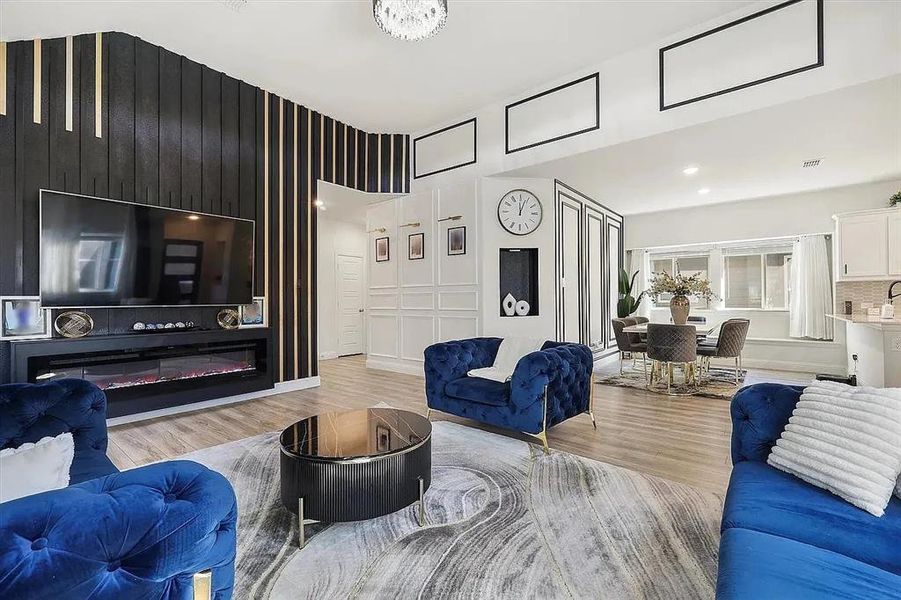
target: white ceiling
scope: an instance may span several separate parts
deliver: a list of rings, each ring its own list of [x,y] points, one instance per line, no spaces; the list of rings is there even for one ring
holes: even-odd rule
[[[624,215],[815,190],[854,184],[901,178],[901,75],[888,78],[712,122],[601,149],[509,172],[503,176],[558,178]],[[801,169],[804,159],[824,158],[819,167]],[[683,168],[698,165],[699,171],[693,177],[682,174]],[[702,187],[711,189],[705,196],[697,193]]]
[[[517,95],[530,88],[750,4],[740,0],[553,1],[549,0],[450,0],[447,27],[435,37],[421,42],[403,42],[383,34],[373,22],[370,0],[321,1],[251,0],[237,13],[223,1],[82,1],[3,0],[0,4],[0,39],[8,41],[99,31],[124,31],[371,132],[413,132],[465,114],[473,109]]]
[[[320,218],[358,224],[365,227],[367,210],[371,205],[397,197],[399,194],[369,193],[342,186],[320,181],[317,189],[318,193],[317,199],[322,201],[323,205],[320,209]]]

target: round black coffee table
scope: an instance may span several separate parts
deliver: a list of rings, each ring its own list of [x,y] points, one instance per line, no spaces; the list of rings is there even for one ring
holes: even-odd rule
[[[304,546],[304,520],[338,522],[368,519],[395,512],[418,500],[420,504],[418,517],[421,526],[424,519],[423,496],[431,482],[431,424],[425,417],[412,412],[388,408],[370,408],[319,414],[297,422],[285,429],[280,435],[281,455],[281,499],[286,508],[299,516],[299,543]]]

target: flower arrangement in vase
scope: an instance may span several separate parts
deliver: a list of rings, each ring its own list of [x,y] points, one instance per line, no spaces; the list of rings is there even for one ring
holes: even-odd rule
[[[671,294],[670,307],[673,323],[679,325],[686,325],[690,310],[690,296],[708,301],[719,299],[710,287],[710,281],[697,274],[687,276],[679,273],[674,276],[664,272],[652,274],[648,295],[656,302],[662,294]]]

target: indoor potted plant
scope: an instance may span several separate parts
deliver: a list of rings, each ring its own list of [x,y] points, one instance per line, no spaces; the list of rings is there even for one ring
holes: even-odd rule
[[[901,190],[893,195],[889,199],[889,203],[890,207],[901,207]]]
[[[689,296],[710,301],[718,298],[711,289],[709,280],[702,277],[698,274],[688,276],[678,273],[674,276],[664,272],[652,274],[651,286],[647,293],[656,302],[661,294],[671,294],[670,307],[673,323],[679,325],[686,325],[690,310],[690,303]]]
[[[636,312],[639,307],[643,297],[648,291],[643,291],[638,294],[637,298],[632,296],[636,276],[638,275],[638,271],[632,274],[631,281],[626,270],[621,268],[619,272],[618,288],[619,294],[619,298],[617,304],[617,317],[624,318]]]

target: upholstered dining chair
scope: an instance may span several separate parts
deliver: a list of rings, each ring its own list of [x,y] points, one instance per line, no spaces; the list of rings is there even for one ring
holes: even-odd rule
[[[697,340],[695,327],[691,325],[680,325],[648,323],[647,355],[652,361],[650,385],[658,381],[662,370],[667,378],[667,393],[671,391],[674,375],[674,365],[681,365],[683,371],[685,384],[689,385],[696,383],[695,368],[695,363],[697,356]]]
[[[739,384],[740,371],[742,370],[741,358],[749,329],[750,321],[746,319],[737,319],[729,319],[721,325],[720,333],[714,345],[712,342],[699,345],[697,351],[698,356],[701,360],[702,377],[705,370],[709,377],[710,358],[734,358],[735,364],[735,385]]]
[[[626,318],[616,318],[612,319],[613,329],[619,352],[620,366],[620,375],[623,375],[623,366],[627,352],[634,360],[635,354],[641,354],[644,367],[645,379],[647,383],[647,344],[641,341],[639,335],[624,332],[625,328],[636,324],[636,317],[628,317]]]

